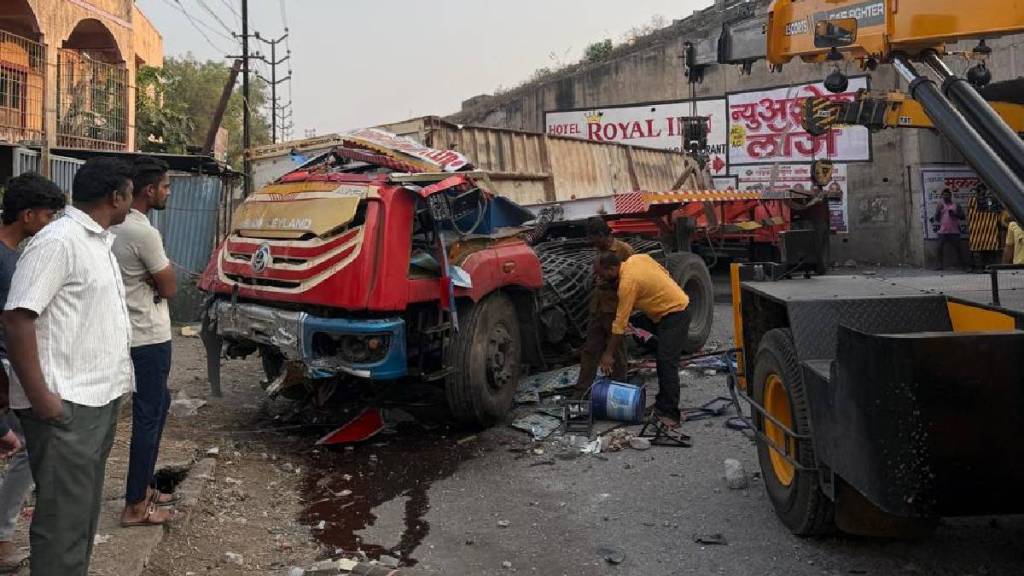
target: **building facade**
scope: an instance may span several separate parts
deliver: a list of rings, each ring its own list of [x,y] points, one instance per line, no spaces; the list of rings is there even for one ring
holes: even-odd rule
[[[682,58],[689,44],[706,51],[715,46],[730,12],[744,3],[763,15],[767,0],[726,4],[722,2],[617,49],[604,61],[576,65],[499,95],[479,95],[464,101],[461,111],[447,118],[454,122],[552,133],[638,145],[679,148],[682,139],[674,119],[680,116],[710,116],[711,130],[708,148],[711,169],[718,187],[809,186],[809,165],[815,158],[830,158],[838,165],[834,185],[841,199],[830,203],[833,232],[830,257],[838,263],[934,265],[937,223],[930,221],[941,189],[949,186],[964,206],[979,181],[943,137],[931,130],[893,129],[872,133],[861,127],[846,127],[829,139],[813,139],[800,128],[797,101],[824,92],[821,82],[832,69],[832,65],[795,62],[773,71],[763,59],[744,66],[716,63],[709,57],[695,72],[701,81],[691,83]],[[1024,43],[1019,35],[988,41],[994,51],[989,61],[996,86],[1023,99],[1024,91],[1012,88],[1024,71]],[[855,63],[841,65],[851,79],[845,98],[851,99],[856,89],[907,90],[906,85],[888,65],[871,72],[861,71]],[[962,75],[968,63],[953,56],[947,61]],[[974,44],[951,48],[969,51]]]
[[[3,0],[0,4],[0,142],[38,147],[125,151],[135,150],[135,75],[138,67],[144,65],[161,66],[163,61],[162,37],[131,0]]]

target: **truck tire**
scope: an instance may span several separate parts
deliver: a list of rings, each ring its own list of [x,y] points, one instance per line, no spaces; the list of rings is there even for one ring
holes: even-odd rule
[[[810,470],[800,470],[758,436],[757,447],[759,461],[767,493],[779,518],[793,534],[804,536],[825,534],[834,531],[835,504],[821,491],[818,473],[811,470],[816,467],[812,440],[799,441],[791,438],[786,451],[797,463]],[[810,435],[810,411],[792,334],[789,329],[774,329],[767,332],[761,340],[755,360],[752,388],[753,399],[771,415],[799,435]],[[787,444],[783,430],[756,411],[754,415],[756,429],[760,430],[779,447]]]
[[[666,262],[669,273],[684,291],[690,299],[689,309],[691,313],[691,321],[688,335],[682,350],[686,353],[700,352],[707,341],[712,327],[714,315],[714,294],[710,274],[706,265],[699,255],[687,252],[670,254]]]
[[[514,394],[518,384],[521,364],[521,345],[520,328],[515,308],[510,298],[497,291],[476,303],[465,303],[458,307],[459,334],[452,341],[449,365],[455,371],[447,377],[445,386],[448,406],[453,417],[459,422],[476,427],[488,427],[504,421],[511,408]]]

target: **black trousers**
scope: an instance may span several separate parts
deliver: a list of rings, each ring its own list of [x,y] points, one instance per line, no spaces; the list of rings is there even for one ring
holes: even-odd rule
[[[946,247],[949,246],[953,249],[956,259],[956,263],[959,267],[964,265],[961,248],[961,237],[959,233],[954,233],[950,234],[939,234],[938,251],[939,269],[943,269],[945,264]]]
[[[656,366],[659,388],[655,403],[655,408],[658,413],[676,419],[680,418],[680,392],[679,363],[691,321],[691,312],[687,309],[682,311],[671,313],[663,317],[655,325],[655,333],[657,337]]]

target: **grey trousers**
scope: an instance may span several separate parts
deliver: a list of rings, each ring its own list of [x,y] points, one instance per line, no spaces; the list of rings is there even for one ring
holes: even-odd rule
[[[37,485],[37,501],[30,528],[30,571],[33,576],[87,576],[102,503],[102,493],[106,464],[113,443],[120,399],[101,407],[90,407],[65,401],[63,418],[53,423],[36,418],[29,409],[17,411],[25,433],[31,469]]]
[[[13,539],[19,517],[25,502],[34,485],[28,457],[26,450],[22,449],[13,455],[8,463],[0,489],[0,542],[9,542]],[[15,432],[24,445],[25,441],[24,434],[19,420],[15,414],[9,412],[3,417],[8,427]]]

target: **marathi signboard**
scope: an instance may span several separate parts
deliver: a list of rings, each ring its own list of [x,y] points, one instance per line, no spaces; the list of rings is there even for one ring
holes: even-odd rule
[[[935,217],[936,210],[941,200],[941,194],[944,189],[948,189],[952,192],[953,201],[959,204],[966,213],[968,205],[974,190],[981,182],[977,174],[968,168],[960,166],[939,167],[925,168],[921,170],[923,198],[924,238],[929,239],[937,239],[940,222]],[[968,236],[968,221],[964,219],[960,221],[961,236]]]
[[[738,166],[733,168],[732,172],[737,177],[739,190],[775,191],[792,190],[798,193],[811,191],[813,187],[811,179],[811,166],[807,164],[796,165],[786,164],[772,165]],[[848,207],[848,199],[849,193],[847,173],[847,165],[837,163],[834,167],[832,182],[824,189],[829,198],[830,226],[833,233],[845,233],[849,232]]]
[[[820,83],[730,94],[728,98],[729,122],[728,149],[728,161],[730,165],[769,163],[787,163],[808,162],[821,158],[846,162],[871,160],[870,133],[866,127],[846,126],[836,128],[823,135],[815,137],[807,133],[801,125],[802,105],[805,99],[811,97],[826,97],[839,101],[852,101],[858,89],[867,88],[867,77],[851,78],[848,92],[833,95]]]
[[[678,118],[697,115],[709,117],[708,153],[710,169],[713,175],[727,175],[726,150],[727,124],[725,99],[709,99],[696,101],[696,115],[693,111],[693,103],[688,101],[567,111],[547,112],[545,121],[547,134],[565,136],[601,142],[611,142],[680,151],[682,147],[682,135]]]

